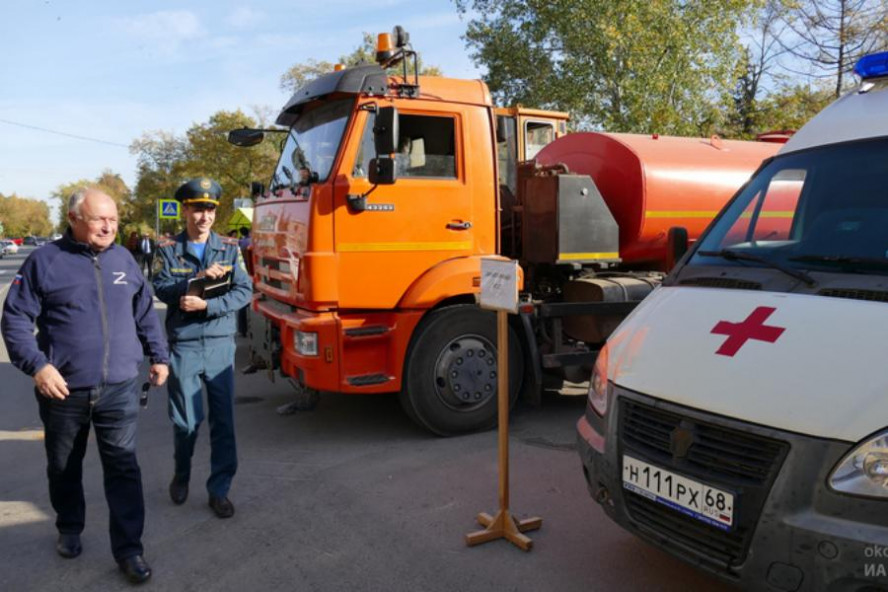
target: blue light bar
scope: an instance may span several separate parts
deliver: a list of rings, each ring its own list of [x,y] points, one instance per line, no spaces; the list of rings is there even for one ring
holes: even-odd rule
[[[874,78],[888,76],[888,52],[882,52],[862,57],[856,64],[853,71],[862,79]]]

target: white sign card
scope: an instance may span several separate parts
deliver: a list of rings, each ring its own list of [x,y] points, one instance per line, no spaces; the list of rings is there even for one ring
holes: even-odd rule
[[[514,260],[508,260],[489,258],[481,258],[481,287],[480,304],[483,309],[501,310],[513,313],[518,313],[518,262]]]

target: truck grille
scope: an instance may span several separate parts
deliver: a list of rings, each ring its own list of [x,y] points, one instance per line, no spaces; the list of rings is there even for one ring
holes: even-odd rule
[[[675,544],[727,569],[743,561],[764,501],[789,449],[787,443],[699,420],[675,411],[647,405],[622,397],[620,401],[619,437],[623,453],[630,452],[666,469],[680,473],[701,482],[732,491],[735,496],[735,527],[727,533],[627,490],[623,491],[629,514],[640,528],[656,538],[667,539]],[[672,434],[678,428],[693,434],[692,445],[680,454],[673,451]]]

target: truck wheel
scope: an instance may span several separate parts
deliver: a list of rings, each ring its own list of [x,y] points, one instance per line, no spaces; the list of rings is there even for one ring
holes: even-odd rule
[[[419,424],[437,435],[448,436],[492,428],[497,422],[497,314],[469,305],[458,305],[431,312],[418,327],[408,353],[405,376],[400,397],[401,403],[408,415]],[[520,390],[524,364],[521,347],[514,331],[509,329],[509,385],[510,405],[514,403]]]

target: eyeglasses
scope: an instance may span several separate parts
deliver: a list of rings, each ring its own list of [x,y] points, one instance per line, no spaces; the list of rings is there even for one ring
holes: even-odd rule
[[[117,217],[84,216],[78,216],[79,219],[84,221],[88,224],[97,226],[106,224],[116,226],[119,221]]]

